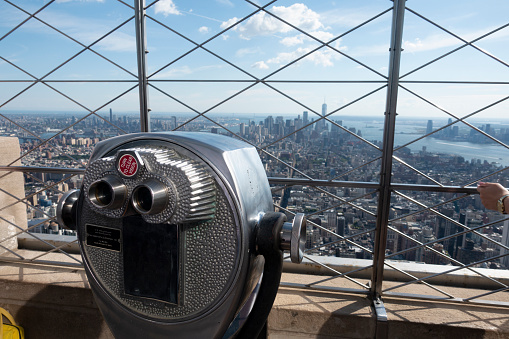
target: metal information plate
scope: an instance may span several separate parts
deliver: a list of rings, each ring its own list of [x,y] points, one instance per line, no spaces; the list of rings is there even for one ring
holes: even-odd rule
[[[121,250],[121,230],[102,226],[87,224],[86,227],[86,245],[105,249],[120,252]]]

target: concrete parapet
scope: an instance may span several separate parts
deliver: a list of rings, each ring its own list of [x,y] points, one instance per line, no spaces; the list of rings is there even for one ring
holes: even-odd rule
[[[25,198],[24,179],[22,172],[6,172],[2,171],[0,174],[0,207],[1,211],[0,216],[0,254],[17,249],[17,238],[11,237],[22,229],[27,229],[27,220],[26,205],[17,200]],[[21,160],[16,160],[20,155],[19,139],[15,137],[0,137],[0,166],[21,166]]]
[[[0,306],[8,310],[14,317],[17,323],[24,327],[26,338],[44,339],[67,338],[79,339],[81,338],[114,339],[105,322],[95,302],[86,277],[84,269],[63,267],[48,265],[35,265],[0,262]],[[41,254],[42,252],[19,250],[18,255],[28,258]],[[47,255],[47,261],[63,260],[61,255],[52,253]],[[66,261],[73,262],[68,257]]]
[[[114,339],[102,317],[95,303],[83,269],[76,268],[8,263],[2,263],[0,270],[0,306],[7,308],[21,325],[25,327],[27,338]],[[318,338],[322,339],[343,338],[376,338],[377,328],[376,316],[371,301],[366,295],[334,291],[320,290],[281,286],[268,320],[267,329],[267,339],[281,339],[294,338],[301,339]],[[474,339],[509,338],[509,311],[507,307],[398,298],[384,297],[384,304],[388,317],[386,338],[395,339],[463,338]],[[316,280],[317,276],[284,273],[282,279],[283,283],[306,284]],[[36,251],[19,250],[19,254],[27,258],[37,255]],[[412,288],[416,294],[427,286],[417,285]],[[51,252],[47,259],[52,262],[57,259],[57,254]],[[449,291],[455,294],[460,293],[459,289]],[[463,293],[478,293],[469,290]],[[339,279],[334,284],[341,284]]]
[[[305,288],[285,287],[281,286],[268,320],[268,339],[296,338],[301,339],[318,338],[323,339],[342,338],[377,338],[377,318],[371,301],[366,295],[327,290],[312,290]],[[388,320],[386,324],[385,338],[393,339],[466,338],[472,339],[509,338],[509,307],[505,306],[471,304],[467,302],[455,303],[441,301],[423,300],[385,296],[383,300]],[[284,273],[282,279],[283,283],[308,285],[317,280],[315,276]],[[458,296],[475,295],[481,291],[472,289],[448,288],[448,292]],[[327,282],[328,287],[351,288],[352,284],[344,279],[335,279]],[[414,285],[410,287],[414,294],[426,294],[428,287],[423,285]],[[388,287],[395,282],[388,282]]]
[[[403,271],[408,273],[415,278],[426,278],[426,282],[439,285],[487,289],[497,289],[501,287],[501,283],[509,286],[509,275],[507,270],[500,270],[483,268],[461,269],[457,266],[427,264],[420,262],[396,261],[386,260],[395,268],[387,267],[384,268],[384,280],[396,282],[405,282],[415,280],[408,275],[401,273]],[[370,280],[372,272],[372,260],[364,259],[341,258],[329,256],[325,256],[307,255],[315,261],[313,262],[305,258],[301,264],[295,264],[290,262],[290,260],[285,260],[283,270],[286,272],[311,275],[324,275],[329,276],[335,273],[326,267],[332,268],[336,271],[342,273],[355,271],[348,276],[358,278]],[[488,276],[494,279],[488,279],[484,276]],[[359,269],[365,267],[365,269]]]

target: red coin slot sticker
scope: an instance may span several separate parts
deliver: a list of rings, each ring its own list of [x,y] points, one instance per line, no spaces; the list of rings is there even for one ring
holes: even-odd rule
[[[130,177],[136,174],[138,168],[138,164],[136,158],[133,156],[129,154],[125,154],[123,155],[122,155],[118,163],[118,169],[120,173],[127,177]]]

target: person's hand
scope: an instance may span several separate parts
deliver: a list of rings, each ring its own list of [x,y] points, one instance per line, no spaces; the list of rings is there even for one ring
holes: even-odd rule
[[[501,185],[497,183],[490,183],[478,182],[477,190],[480,194],[481,201],[485,208],[492,210],[497,210],[497,203],[498,199],[504,195],[509,194],[509,191]]]

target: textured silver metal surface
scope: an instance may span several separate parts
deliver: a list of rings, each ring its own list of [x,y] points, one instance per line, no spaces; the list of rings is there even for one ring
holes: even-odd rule
[[[179,263],[179,292],[177,305],[124,293],[122,254],[108,249],[87,247],[84,232],[86,223],[122,229],[122,218],[107,217],[99,211],[93,210],[87,198],[81,197],[79,238],[87,274],[97,302],[108,324],[115,329],[114,335],[123,338],[137,338],[145,336],[162,339],[169,336],[180,339],[189,338],[222,337],[251,291],[246,289],[246,281],[259,281],[261,272],[251,265],[256,256],[255,237],[256,226],[262,213],[273,209],[269,185],[256,149],[242,142],[225,136],[188,132],[144,133],[119,136],[98,144],[91,156],[89,164],[111,156],[114,163],[119,152],[135,152],[143,163],[134,181],[137,185],[148,176],[145,172],[156,172],[156,166],[178,168],[192,184],[189,211],[186,219],[178,224],[180,244]],[[128,216],[136,212],[129,204],[125,211]],[[210,219],[202,220],[203,216],[210,216],[211,207],[215,210]],[[101,271],[97,271],[95,261],[111,261],[97,264]],[[116,271],[109,268],[113,261],[117,266]],[[152,177],[160,181],[163,176],[158,174]],[[126,185],[130,193],[135,186]],[[127,177],[131,172],[124,167]],[[165,175],[173,182],[174,176]],[[208,178],[212,181],[213,187],[209,185]],[[179,189],[175,187],[176,194],[180,194]]]
[[[297,213],[294,218],[293,222],[286,222],[284,223],[280,233],[280,246],[281,250],[286,250],[290,251],[290,255],[292,263],[301,263],[302,261],[305,247],[306,235],[306,224],[307,222],[304,213]]]
[[[166,222],[173,223],[183,223],[213,219],[216,208],[216,192],[214,181],[201,164],[178,153],[172,149],[160,147],[158,148],[131,148],[123,151],[136,151],[144,161],[135,178],[128,178],[120,176],[116,168],[116,157],[112,156],[98,159],[90,163],[84,180],[85,196],[88,202],[94,201],[89,195],[90,186],[94,183],[108,175],[115,175],[123,182],[127,189],[127,198],[123,205],[116,209],[109,209],[101,208],[92,203],[92,209],[96,212],[111,218],[120,218],[125,214],[129,206],[134,188],[141,184],[152,179],[159,181],[166,185],[168,198],[167,208],[158,213],[152,214],[143,214],[142,216],[147,222],[156,223]]]
[[[71,229],[75,229],[76,226],[74,218],[72,214],[72,210],[78,199],[80,191],[76,189],[72,189],[67,192],[62,196],[57,205],[57,212],[56,210],[57,222],[62,226]]]
[[[292,241],[290,253],[291,253],[291,261],[295,263],[301,263],[302,261],[305,248],[306,238],[306,226],[307,222],[304,213],[297,213],[293,221],[292,234]]]
[[[127,192],[126,188],[118,177],[113,175],[107,175],[101,179],[90,184],[88,194],[90,201],[97,207],[101,209],[116,209],[123,206],[126,198]]]
[[[80,240],[84,257],[87,261],[92,272],[110,296],[126,307],[149,317],[164,321],[173,321],[203,312],[215,305],[228,289],[232,279],[235,275],[238,262],[237,256],[240,244],[240,229],[231,206],[222,190],[218,189],[217,202],[217,212],[214,218],[206,222],[185,224],[181,229],[181,248],[182,258],[180,270],[182,274],[182,282],[185,287],[181,291],[180,299],[184,301],[181,305],[175,305],[155,300],[149,300],[124,294],[123,277],[123,253],[86,245],[86,237],[81,236]],[[102,213],[97,213],[90,201],[85,200],[81,212],[82,218],[80,233],[85,235],[85,224],[101,225],[122,230],[122,219],[108,217]]]

